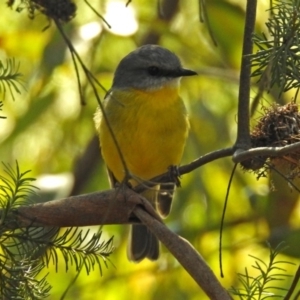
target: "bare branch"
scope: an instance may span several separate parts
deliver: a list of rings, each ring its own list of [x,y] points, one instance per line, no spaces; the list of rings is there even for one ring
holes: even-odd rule
[[[142,206],[154,217],[160,220],[160,218],[148,201],[125,186],[116,189],[82,195],[74,196],[58,200],[26,206],[13,210],[12,215],[8,216],[4,225],[9,228],[16,228],[34,226],[41,226],[45,227],[49,226],[62,227],[85,226],[108,224],[120,224],[135,223],[139,221],[132,213],[136,205]],[[0,218],[2,214],[0,210]]]
[[[152,217],[140,207],[136,206],[133,213],[145,224],[168,249],[191,276],[211,299],[221,299],[223,300],[232,299],[227,292],[221,285],[212,271],[201,256],[189,242],[171,231],[162,223]]]
[[[249,149],[251,145],[250,138],[250,119],[249,114],[250,92],[250,77],[251,71],[250,54],[252,54],[252,50],[253,46],[252,36],[254,31],[256,16],[256,12],[257,0],[248,0],[247,3],[245,24],[243,42],[242,60],[240,77],[238,109],[238,128],[236,144],[237,148],[245,149]]]
[[[171,252],[183,266],[186,270],[211,299],[231,299],[228,293],[221,285],[211,270],[200,255],[189,242],[175,234],[165,226],[151,205],[148,201],[125,186],[122,186],[117,189],[77,196],[69,197],[64,199],[51,201],[44,203],[20,207],[14,210],[7,217],[2,225],[10,229],[25,227],[41,226],[46,227],[52,226],[55,227],[99,225],[104,224],[124,224],[141,222],[145,224]]]
[[[275,157],[282,156],[289,153],[295,152],[296,150],[300,150],[300,142],[296,142],[296,143],[281,147],[258,147],[243,151],[244,150],[238,150],[234,153],[233,158],[234,163],[238,163],[247,159],[260,156],[261,157]]]
[[[204,155],[190,163],[185,165],[178,168],[179,174],[182,175],[189,173],[194,170],[205,164],[215,160],[233,155],[235,150],[233,147],[229,147],[231,148],[226,148],[213,151]]]
[[[178,172],[179,176],[182,175],[189,173],[194,170],[205,164],[215,160],[218,159],[233,155],[235,150],[235,149],[231,147],[232,148],[226,148],[214,151],[206,154],[200,157],[188,164],[178,167]],[[141,184],[134,188],[134,189],[138,194],[146,189],[159,183],[165,183],[172,182],[172,179],[170,175],[170,171],[160,175],[150,180],[145,184],[145,183]]]

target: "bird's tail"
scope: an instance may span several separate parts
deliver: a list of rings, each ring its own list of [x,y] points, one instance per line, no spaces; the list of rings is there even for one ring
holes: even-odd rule
[[[137,224],[132,225],[128,246],[127,254],[129,260],[134,262],[138,262],[145,258],[152,260],[158,259],[159,255],[159,242],[158,240],[145,225]],[[142,197],[143,196],[148,199],[151,204],[156,208],[156,202],[158,190],[154,187],[142,193]]]
[[[128,250],[128,259],[135,262],[138,262],[145,258],[152,260],[158,259],[159,255],[159,244],[158,240],[149,230],[145,225],[132,225]]]

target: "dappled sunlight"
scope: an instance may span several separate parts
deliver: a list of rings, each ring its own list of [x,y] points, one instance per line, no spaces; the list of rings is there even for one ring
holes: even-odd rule
[[[181,165],[187,164],[212,151],[230,147],[235,143],[237,134],[237,113],[240,65],[246,1],[206,1],[211,31],[219,46],[214,46],[207,24],[199,23],[199,2],[181,1],[177,8],[163,6],[166,1],[127,1],[105,1],[89,1],[99,15],[95,14],[83,1],[78,1],[77,16],[69,24],[62,23],[63,28],[87,68],[98,82],[92,87],[77,58],[78,73],[76,73],[71,53],[56,28],[55,23],[50,21],[40,12],[32,19],[28,18],[26,9],[16,12],[17,0],[12,9],[6,7],[5,0],[0,5],[0,11],[6,11],[0,19],[0,62],[12,56],[20,65],[22,82],[14,101],[8,92],[4,99],[0,114],[8,119],[0,119],[0,160],[13,165],[17,159],[22,171],[31,170],[30,176],[37,178],[36,184],[40,189],[40,202],[48,200],[46,194],[53,191],[53,198],[66,197],[75,190],[77,194],[85,194],[110,189],[105,166],[98,145],[93,144],[97,133],[92,120],[99,100],[103,102],[106,94],[112,85],[113,77],[117,65],[124,56],[144,43],[158,44],[174,52],[181,60],[184,67],[198,72],[197,76],[181,80],[180,95],[185,103],[191,126]],[[235,170],[230,187],[222,234],[222,262],[225,278],[220,277],[219,252],[221,218],[231,175],[234,165],[231,156],[212,161],[184,175],[180,174],[181,187],[177,188],[170,215],[164,221],[168,228],[190,242],[205,260],[225,288],[241,287],[237,273],[245,273],[245,267],[253,277],[260,274],[253,266],[255,261],[251,255],[267,262],[270,254],[268,242],[272,244],[273,249],[285,239],[288,247],[278,256],[279,260],[294,262],[296,266],[284,263],[280,266],[293,276],[299,262],[300,203],[297,189],[285,180],[284,171],[275,159],[271,167],[276,167],[283,172],[278,174],[270,168],[266,173],[246,173],[239,165]],[[157,261],[144,260],[138,264],[127,261],[127,249],[129,225],[103,225],[101,241],[107,241],[114,235],[114,252],[101,262],[101,271],[97,262],[88,275],[84,267],[78,278],[70,288],[65,299],[140,300],[166,299],[183,300],[209,299],[167,248],[161,245],[161,255]],[[48,278],[52,288],[48,299],[59,299],[77,273],[76,264],[69,264],[67,273],[63,254],[58,253],[58,267],[51,262],[41,275],[49,273]],[[252,128],[264,112],[264,106],[268,107],[276,100],[275,93],[265,93],[251,121]],[[257,32],[264,32],[269,1],[259,1]],[[257,94],[259,87],[255,77],[251,89],[251,104]],[[294,89],[279,99],[283,103],[290,102],[295,93]],[[280,287],[289,288],[291,279],[278,283]],[[89,238],[98,231],[97,226],[83,228],[90,229]],[[159,90],[161,98],[166,99],[169,93]],[[295,170],[295,160],[290,161],[290,170]],[[161,101],[157,106],[163,107],[168,101]],[[78,79],[81,84],[82,98],[80,97]],[[174,119],[165,111],[166,118]],[[115,190],[122,193],[122,187]],[[299,139],[297,130],[295,140]]]

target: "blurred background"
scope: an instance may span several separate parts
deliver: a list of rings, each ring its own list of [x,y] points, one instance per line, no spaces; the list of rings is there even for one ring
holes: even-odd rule
[[[182,80],[181,94],[184,100],[190,117],[191,129],[182,164],[190,162],[206,153],[233,145],[236,138],[236,122],[239,76],[245,9],[245,1],[227,0],[206,1],[206,11],[215,45],[206,24],[200,23],[199,1],[168,0],[156,1],[135,0],[126,5],[126,1],[98,0],[91,3],[110,25],[111,29],[94,13],[84,1],[77,1],[76,17],[63,27],[82,59],[106,89],[110,88],[114,71],[120,59],[140,45],[151,43],[162,45],[177,54],[181,59],[184,66],[198,72],[198,76]],[[33,19],[29,19],[27,9],[16,12],[17,4],[9,8],[3,0],[0,4],[0,60],[4,62],[6,58],[14,58],[19,63],[23,86],[13,100],[8,93],[5,98],[0,129],[0,157],[3,162],[14,165],[17,159],[22,171],[31,170],[30,175],[37,178],[36,184],[40,189],[39,201],[46,201],[72,195],[92,192],[109,188],[104,164],[100,156],[93,120],[93,115],[97,106],[96,98],[82,75],[85,92],[84,106],[80,101],[74,68],[69,51],[55,26],[44,15],[37,13]],[[233,165],[231,157],[212,162],[181,178],[182,187],[177,190],[171,214],[165,221],[168,227],[191,242],[204,258],[225,287],[239,286],[236,274],[248,268],[252,276],[258,275],[251,267],[255,262],[249,254],[268,262],[269,252],[267,241],[274,247],[284,240],[289,247],[279,258],[299,264],[300,221],[298,193],[277,176],[257,179],[255,174],[246,173],[238,167],[231,184],[223,234],[223,258],[224,278],[220,278],[219,259],[219,233],[222,211]],[[103,226],[103,238],[107,239],[114,235],[115,250],[106,266],[102,265],[102,276],[97,268],[87,276],[84,269],[64,299],[150,299],[207,299],[203,292],[166,249],[162,248],[162,254],[157,262],[144,261],[138,264],[127,262],[126,249],[129,226]],[[75,267],[66,273],[63,260],[57,271],[50,266],[45,271],[52,286],[50,299],[59,299],[76,274]],[[257,32],[266,31],[264,25],[268,17],[269,0],[258,2]],[[266,94],[263,100],[266,106],[277,100]],[[296,265],[283,265],[292,276],[296,270]],[[260,107],[252,119],[253,125],[261,113]],[[103,101],[105,90],[99,88],[98,93]],[[280,283],[287,288],[291,282],[287,280]],[[252,91],[254,97],[256,88],[254,79]],[[284,101],[290,101],[292,97],[287,94]],[[270,189],[270,181],[274,182],[275,189]],[[96,232],[98,228],[91,228],[91,232]]]

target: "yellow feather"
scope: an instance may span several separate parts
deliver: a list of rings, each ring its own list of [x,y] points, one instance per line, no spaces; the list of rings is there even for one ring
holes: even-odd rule
[[[130,173],[142,180],[148,180],[167,171],[169,166],[179,164],[182,156],[186,138],[188,133],[189,125],[184,105],[178,94],[178,88],[173,86],[167,86],[157,90],[138,90],[134,89],[116,90],[110,95],[110,99],[106,102],[105,111]],[[102,118],[98,127],[102,152],[103,157],[109,169],[120,183],[125,176],[125,171],[114,143],[104,118]],[[130,180],[133,186],[139,183],[135,180]]]

